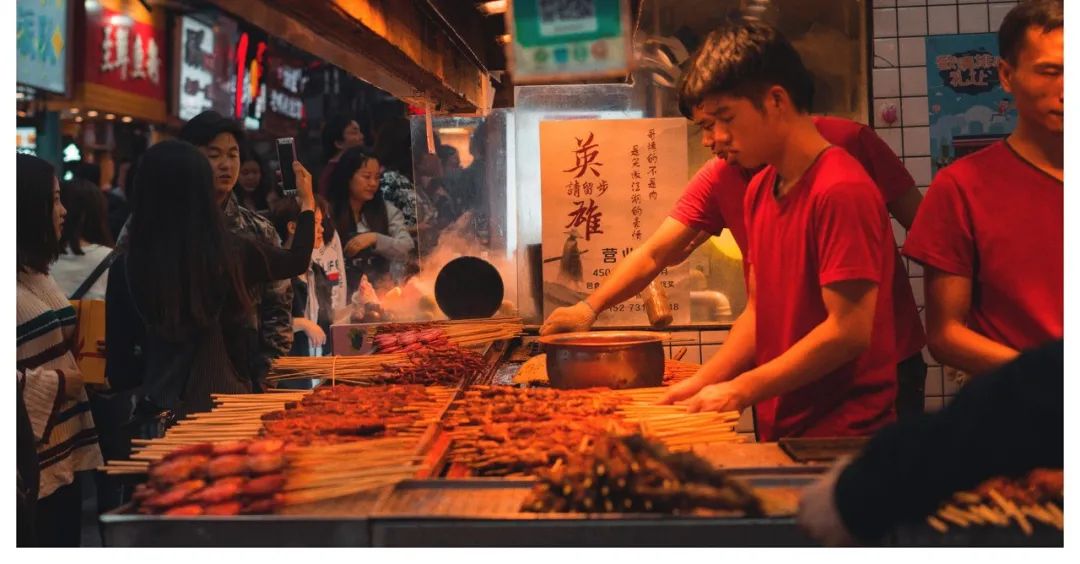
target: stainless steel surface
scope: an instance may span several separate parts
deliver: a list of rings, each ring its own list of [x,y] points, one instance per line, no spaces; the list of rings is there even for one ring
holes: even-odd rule
[[[660,386],[663,379],[665,355],[662,342],[665,334],[637,331],[597,331],[545,336],[540,339],[547,355],[546,368],[552,387],[564,389],[599,387],[618,389]]]

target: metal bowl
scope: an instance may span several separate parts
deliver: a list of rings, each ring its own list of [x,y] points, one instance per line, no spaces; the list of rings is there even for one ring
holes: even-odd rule
[[[665,358],[662,342],[662,335],[648,332],[600,331],[552,335],[539,338],[547,355],[546,367],[551,386],[561,389],[604,387],[619,389],[658,386],[662,384]]]

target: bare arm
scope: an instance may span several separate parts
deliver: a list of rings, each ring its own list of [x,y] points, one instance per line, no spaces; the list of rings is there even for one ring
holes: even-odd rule
[[[642,246],[636,249],[619,265],[615,268],[610,278],[585,300],[594,311],[599,312],[633,297],[643,290],[665,267],[677,263],[676,259],[684,256],[685,249],[697,238],[700,232],[685,225],[668,216],[654,234],[650,236]]]
[[[690,397],[706,386],[730,380],[739,374],[751,368],[753,364],[756,350],[756,279],[751,266],[749,277],[750,290],[746,307],[734,323],[727,338],[718,352],[711,358],[691,377],[673,386],[661,399],[659,403],[668,404],[683,400]]]
[[[817,380],[856,358],[870,346],[878,289],[877,283],[863,280],[848,280],[827,285],[821,291],[828,317],[786,351],[771,361],[743,373],[729,381],[705,387],[687,402],[689,411],[739,411],[763,400],[783,394]]]
[[[539,333],[544,335],[588,330],[599,313],[638,294],[667,266],[677,263],[680,257],[685,257],[687,247],[698,238],[700,232],[668,217],[648,239],[615,268],[612,274],[592,295],[575,305],[556,309],[545,321]]]
[[[913,185],[902,195],[887,204],[887,208],[891,215],[906,229],[910,230],[920,205],[923,199],[921,192]]]
[[[926,266],[925,294],[927,331],[929,349],[938,361],[973,375],[986,373],[1003,366],[1019,356],[1019,352],[979,334],[966,326],[966,320],[971,308],[972,280],[966,277],[948,273]]]

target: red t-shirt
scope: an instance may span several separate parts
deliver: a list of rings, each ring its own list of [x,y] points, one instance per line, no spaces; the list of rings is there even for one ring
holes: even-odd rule
[[[718,236],[725,227],[729,228],[745,259],[747,252],[747,231],[743,219],[743,201],[750,176],[742,167],[728,165],[717,157],[707,162],[693,178],[670,214],[673,218],[689,227]],[[916,184],[914,180],[886,143],[867,126],[847,119],[818,116],[813,119],[820,133],[831,143],[842,148],[856,158],[875,183],[886,203],[896,200]],[[921,351],[925,344],[925,335],[906,270],[902,265],[900,254],[894,245],[892,252],[894,256],[893,305],[895,312],[898,362]]]
[[[778,201],[772,192],[777,172],[768,166],[751,180],[744,206],[750,244],[748,257],[757,279],[755,362],[760,366],[780,356],[828,317],[821,294],[824,286],[840,281],[870,280],[879,286],[870,348],[853,361],[796,390],[758,403],[755,407],[756,429],[760,440],[773,441],[781,437],[866,436],[895,419],[896,361],[892,298],[894,244],[883,199],[871,179],[851,155],[835,147],[825,150],[787,195]]]
[[[1018,350],[1028,349],[1063,336],[1063,183],[1023,159],[1003,140],[957,161],[937,173],[917,216],[903,249],[905,255],[935,269],[973,279],[972,302],[967,324],[974,330],[993,340]]]

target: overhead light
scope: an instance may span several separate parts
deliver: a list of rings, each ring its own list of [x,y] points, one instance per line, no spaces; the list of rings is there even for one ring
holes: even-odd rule
[[[108,120],[112,120],[116,118],[115,114],[109,113],[105,115],[105,119]]]
[[[91,110],[86,113],[87,116],[92,118],[98,116],[98,112],[94,110]]]
[[[511,41],[511,34],[503,34],[496,37],[496,42],[500,45],[508,45]]]
[[[18,117],[23,118],[27,116],[27,113],[24,111],[18,111],[17,114]]]
[[[493,15],[502,14],[507,11],[507,0],[493,0],[478,4],[477,8],[483,15]]]
[[[469,134],[470,132],[469,130],[463,127],[448,127],[444,128],[439,128],[438,130],[440,134],[447,135],[458,135]]]
[[[73,107],[69,109],[69,112],[73,114],[77,114],[80,113],[80,109],[76,107]]]
[[[80,123],[84,121],[84,118],[81,116],[77,116],[73,119],[76,123]]]
[[[17,100],[21,100],[25,98],[25,93],[21,91],[17,91],[16,94],[16,98]]]
[[[134,119],[130,116],[123,116],[121,120],[124,123],[131,123],[133,120]]]

